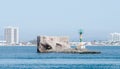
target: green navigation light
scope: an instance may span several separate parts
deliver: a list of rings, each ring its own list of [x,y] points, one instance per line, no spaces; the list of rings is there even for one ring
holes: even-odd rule
[[[82,33],[83,35],[83,30],[81,28],[79,31],[80,36]]]

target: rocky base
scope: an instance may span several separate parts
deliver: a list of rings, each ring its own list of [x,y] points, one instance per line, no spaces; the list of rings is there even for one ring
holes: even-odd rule
[[[64,50],[57,50],[59,51],[53,50],[49,50],[45,52],[38,52],[41,53],[68,53],[81,54],[100,54],[102,52],[96,51],[92,51],[85,49],[81,50],[73,49],[66,49]]]

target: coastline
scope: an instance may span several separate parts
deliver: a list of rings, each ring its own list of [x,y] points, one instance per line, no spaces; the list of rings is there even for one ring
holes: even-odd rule
[[[120,45],[86,45],[89,46],[96,47],[103,46],[107,47],[116,46],[120,46]],[[38,46],[36,45],[0,45],[0,47],[3,46],[12,46],[10,47],[15,46]]]
[[[27,46],[31,46],[29,47],[33,46],[37,46],[35,45],[0,45],[0,47],[8,46],[11,47],[20,46],[22,47]]]
[[[90,46],[95,46],[95,47],[99,46],[97,47],[102,46],[107,46],[105,47],[109,46],[107,47],[114,46],[120,46],[120,45],[87,45]]]

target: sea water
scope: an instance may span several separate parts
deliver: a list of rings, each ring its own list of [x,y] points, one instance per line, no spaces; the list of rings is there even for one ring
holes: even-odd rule
[[[0,69],[120,69],[120,46],[87,46],[86,48],[90,50],[101,51],[101,54],[74,54],[58,53],[37,53],[37,47],[35,46],[0,46]]]

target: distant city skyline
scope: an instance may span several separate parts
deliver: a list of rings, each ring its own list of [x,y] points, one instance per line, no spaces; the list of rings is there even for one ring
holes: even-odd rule
[[[112,33],[110,34],[111,36],[111,41],[116,42],[118,41],[119,43],[120,39],[120,33],[114,32],[116,33]]]
[[[20,40],[23,41],[28,41],[36,38],[37,35],[51,35],[60,36],[64,35],[64,36],[68,35],[70,38],[70,40],[79,40],[79,29],[81,29],[81,27],[84,31],[83,38],[85,41],[98,40],[107,40],[109,35],[109,33],[116,32],[120,32],[120,27],[119,29],[120,23],[120,10],[119,8],[120,4],[120,0],[78,0],[41,0],[22,0],[18,1],[14,0],[6,1],[2,0],[4,1],[0,1],[0,10],[1,8],[0,15],[0,39],[3,39],[4,31],[4,27],[9,26],[15,26],[19,27],[20,31]]]
[[[6,44],[19,44],[19,28],[17,27],[7,26],[9,27],[5,27],[4,30],[4,39],[6,42]]]

